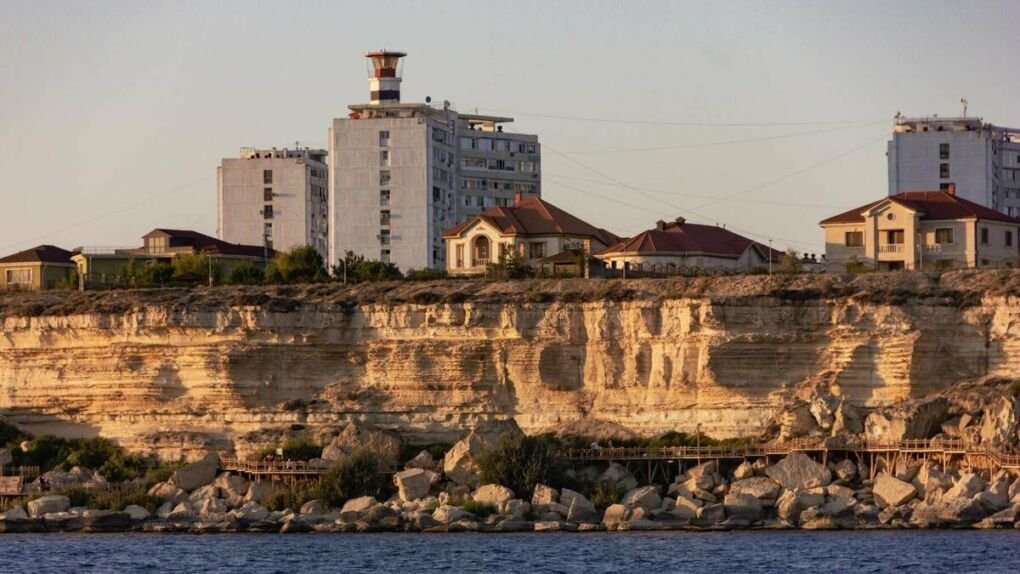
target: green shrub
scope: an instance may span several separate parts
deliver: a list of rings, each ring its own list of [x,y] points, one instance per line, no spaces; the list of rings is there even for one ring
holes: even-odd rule
[[[596,484],[589,498],[592,503],[598,508],[603,510],[612,505],[620,502],[621,497],[618,486],[614,481],[604,481]]]
[[[380,459],[372,453],[358,451],[336,463],[320,476],[319,481],[304,481],[278,489],[267,499],[264,505],[271,510],[297,509],[306,502],[318,499],[332,507],[341,507],[348,499],[364,496],[372,496],[379,500],[388,499],[392,492],[392,485],[380,471],[382,467]]]
[[[134,484],[127,488],[106,490],[98,490],[91,493],[90,507],[99,510],[121,511],[129,505],[137,505],[145,508],[150,512],[154,512],[162,503],[161,498],[147,495],[147,487],[142,484]]]
[[[186,254],[177,256],[173,260],[174,276],[192,275],[202,277],[208,277],[211,273],[213,280],[217,284],[221,282],[222,276],[222,266],[208,255],[194,254]]]
[[[425,281],[446,280],[450,277],[445,269],[440,269],[427,268],[419,270],[408,270],[405,275],[405,278],[412,281]]]
[[[264,270],[262,266],[250,261],[243,261],[231,269],[228,279],[229,284],[246,285],[255,285],[262,284],[265,280]]]
[[[289,251],[280,253],[269,263],[264,272],[266,283],[275,284],[287,284],[321,282],[326,279],[327,275],[322,256],[312,246],[306,245],[293,248]]]
[[[31,437],[13,425],[0,420],[0,447],[10,447],[18,445],[23,441],[27,440]]]
[[[463,510],[474,515],[479,518],[483,519],[498,512],[498,509],[493,505],[489,503],[485,503],[474,501],[468,501],[463,504]]]
[[[282,449],[282,457],[286,460],[296,460],[305,461],[320,457],[323,449],[322,445],[316,442],[306,434],[301,434],[297,435],[289,435],[279,447],[269,447],[262,450],[256,456],[260,460],[271,454],[277,454],[278,448]]]
[[[562,469],[555,454],[559,446],[555,439],[547,435],[531,436],[504,434],[496,447],[482,454],[478,461],[482,483],[503,485],[513,490],[516,495],[524,497],[532,492],[536,484],[558,484]]]
[[[65,462],[71,451],[68,441],[49,435],[42,435],[30,439],[25,450],[17,449],[12,451],[13,465],[38,466],[45,472],[61,465]]]

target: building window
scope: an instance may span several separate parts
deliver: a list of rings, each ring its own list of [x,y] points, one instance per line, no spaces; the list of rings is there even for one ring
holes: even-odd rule
[[[484,151],[492,151],[493,147],[493,140],[486,138],[481,138],[477,140],[477,149]]]
[[[380,241],[381,245],[389,245],[391,241],[390,230],[386,229],[387,230],[380,230]]]
[[[950,159],[950,143],[940,143],[939,149],[940,159],[945,160]]]
[[[390,190],[380,190],[380,206],[390,206]]]
[[[389,150],[381,150],[379,153],[379,160],[381,166],[388,166],[390,161]]]
[[[980,243],[986,246],[989,242],[989,233],[988,228],[982,228],[980,231]]]
[[[864,231],[849,231],[845,233],[845,246],[850,247],[862,247],[864,244]]]
[[[940,178],[944,179],[950,177],[950,169],[948,163],[940,163],[939,168]]]
[[[168,246],[168,238],[164,237],[153,237],[146,240],[147,251],[150,253],[164,253]]]
[[[390,250],[388,249],[382,249],[380,253],[380,262],[387,263],[391,262],[390,261]]]
[[[263,176],[264,184],[272,184],[273,182],[273,171],[271,170],[263,170]]]
[[[464,244],[455,244],[455,268],[464,268]]]
[[[545,242],[530,242],[529,245],[529,258],[536,259],[545,257]]]
[[[264,201],[268,202],[272,201],[273,197],[273,193],[272,188],[264,188]]]
[[[1005,231],[1005,244],[1008,248],[1013,246],[1013,232],[1009,230]]]
[[[485,202],[485,198],[482,196],[476,196],[475,199],[475,203],[476,207],[484,207]]]
[[[391,214],[389,210],[382,210],[380,213],[380,224],[386,226],[390,226]]]
[[[952,228],[937,228],[935,231],[935,244],[950,244],[954,243],[954,236]]]
[[[894,245],[904,244],[904,230],[886,230],[887,244]]]
[[[475,142],[474,138],[468,137],[460,137],[460,149],[475,149]]]
[[[262,211],[264,216],[264,219],[272,219],[273,217],[273,206],[271,205],[265,205]]]
[[[273,233],[273,227],[272,223],[265,223],[264,226],[264,234],[263,232],[264,237],[271,240]]]
[[[432,191],[432,198],[433,202],[440,202],[442,195],[441,190],[438,186],[433,186]]]
[[[23,269],[9,269],[5,271],[5,281],[7,285],[31,285],[33,282],[33,271],[30,267]]]
[[[487,166],[487,162],[484,158],[462,157],[462,167],[469,169],[485,169]]]
[[[390,131],[379,131],[379,147],[385,147],[389,145],[390,137]]]
[[[950,183],[946,182],[942,183],[940,183],[939,187],[940,191],[947,192],[948,192]]]
[[[379,185],[389,185],[391,178],[391,172],[388,170],[381,170],[379,176]]]

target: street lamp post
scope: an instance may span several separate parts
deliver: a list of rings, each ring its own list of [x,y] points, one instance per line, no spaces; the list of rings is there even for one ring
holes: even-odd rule
[[[768,254],[769,268],[769,275],[772,276],[773,258],[772,239],[769,239],[769,250]]]

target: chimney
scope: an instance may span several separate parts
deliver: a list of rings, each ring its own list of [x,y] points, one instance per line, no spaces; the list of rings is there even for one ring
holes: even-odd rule
[[[947,193],[952,196],[956,196],[956,184],[954,183],[949,183],[947,187]]]
[[[656,222],[656,229],[659,231],[663,231],[665,228],[666,223],[664,221],[660,220]]]
[[[675,222],[678,227],[683,225],[686,221],[685,217],[680,216],[675,219]]]
[[[365,57],[371,59],[372,69],[369,73],[370,103],[374,105],[400,103],[401,68],[400,64],[401,58],[405,57],[407,53],[383,50],[375,52],[366,53]]]

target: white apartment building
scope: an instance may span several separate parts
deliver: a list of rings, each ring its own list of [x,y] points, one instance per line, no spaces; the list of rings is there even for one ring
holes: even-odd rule
[[[502,128],[513,118],[457,113],[448,102],[434,108],[428,98],[426,103],[400,103],[400,63],[405,53],[384,51],[365,54],[371,62],[369,103],[349,106],[348,118],[334,119],[329,134],[329,263],[334,263],[350,250],[369,259],[392,262],[402,270],[446,267],[442,232],[489,208],[512,205],[516,192],[529,197],[541,195],[540,152],[537,135],[509,133]]]
[[[1014,217],[1020,216],[1020,129],[999,127],[971,117],[941,118],[937,117],[919,118],[897,117],[892,139],[888,144],[889,196],[906,192],[932,190],[948,190],[950,184],[955,184],[957,196]]]
[[[248,245],[262,245],[266,243],[271,249],[284,250],[303,245],[312,245],[325,259],[328,255],[329,214],[328,209],[328,168],[325,162],[327,151],[319,149],[264,149],[242,148],[239,158],[224,158],[218,170],[218,238],[224,241]]]

